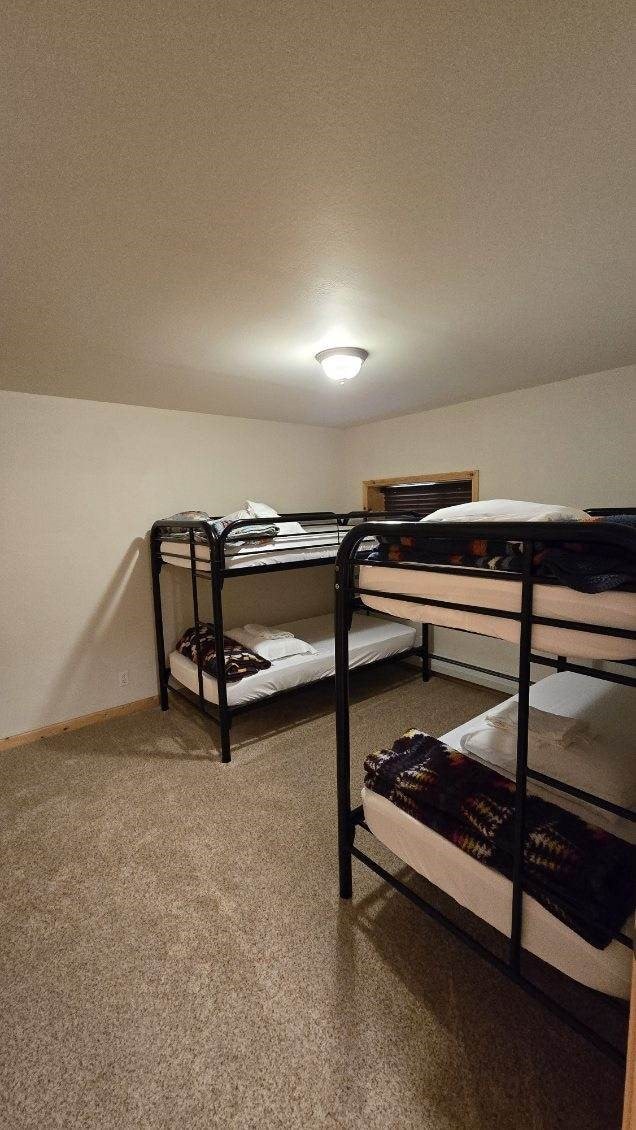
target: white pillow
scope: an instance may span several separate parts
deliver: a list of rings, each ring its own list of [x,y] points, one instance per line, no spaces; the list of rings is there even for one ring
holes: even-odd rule
[[[493,499],[441,508],[421,519],[421,522],[439,522],[492,521],[513,522],[517,521],[558,522],[588,522],[593,520],[590,515],[579,509],[557,505],[504,499]]]
[[[246,508],[251,517],[260,518],[276,518],[279,516],[277,511],[266,504],[247,500],[246,503]],[[278,523],[278,530],[281,535],[285,536],[303,534],[307,531],[297,522],[290,522],[288,523]]]
[[[247,500],[245,504],[246,509],[250,512],[253,517],[279,517],[278,512],[266,504]]]
[[[243,628],[234,628],[227,631],[228,636],[270,662],[298,655],[311,654],[317,654],[316,649],[308,643],[295,637],[285,638],[278,638],[256,641],[251,633],[245,632]]]

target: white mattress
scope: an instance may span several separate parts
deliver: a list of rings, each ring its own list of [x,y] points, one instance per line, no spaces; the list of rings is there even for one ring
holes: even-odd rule
[[[513,642],[519,642],[520,624],[515,620],[408,602],[408,596],[436,599],[459,604],[472,604],[487,608],[519,612],[521,605],[521,582],[492,575],[481,577],[467,576],[459,569],[444,573],[414,568],[407,563],[398,569],[367,565],[360,567],[359,587],[406,595],[407,600],[362,595],[362,602],[372,608],[419,622],[464,630]],[[585,594],[561,585],[535,584],[533,610],[536,615],[636,631],[636,593],[612,592]],[[601,659],[618,661],[636,658],[636,641],[572,629],[534,624],[531,645],[536,650],[572,658]]]
[[[374,835],[409,866],[503,934],[510,936],[512,884],[507,878],[480,863],[383,797],[366,788],[362,792],[365,820]],[[528,950],[580,983],[613,996],[629,998],[633,955],[629,948],[614,940],[604,951],[593,947],[529,896],[524,896],[522,945]],[[551,676],[531,688],[531,705],[572,717],[588,718],[596,705],[608,719],[607,744],[619,731],[625,689],[568,672]],[[454,748],[460,748],[463,735],[476,728],[483,715],[443,735],[441,739]],[[618,819],[612,831],[626,839],[634,840],[634,824]],[[559,802],[563,808],[571,807],[567,795],[561,794]],[[626,923],[625,932],[631,935],[633,923]]]
[[[329,613],[324,615],[277,626],[312,644],[318,654],[296,656],[273,662],[270,668],[260,671],[237,682],[227,684],[228,705],[235,706],[268,698],[275,693],[319,680],[335,674],[335,653],[333,615]],[[350,668],[361,666],[407,651],[415,645],[416,629],[411,625],[359,613],[354,615],[349,640]],[[174,650],[168,658],[172,676],[191,691],[198,694],[198,674],[196,664]],[[204,697],[211,703],[218,704],[217,681],[204,673],[203,680]],[[231,636],[231,627],[225,633]]]
[[[242,543],[236,546],[226,545],[225,562],[226,569],[266,566],[324,558],[328,561],[334,560],[340,543],[337,533],[331,532],[321,534],[311,534],[301,537],[282,537],[265,544],[256,545],[249,543]],[[187,542],[163,540],[160,546],[163,562],[180,567],[190,568],[190,547]],[[201,572],[210,572],[210,552],[208,546],[198,543],[195,547],[195,554]]]

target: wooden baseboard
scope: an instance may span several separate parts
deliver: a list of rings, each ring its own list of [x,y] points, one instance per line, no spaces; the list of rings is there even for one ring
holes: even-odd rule
[[[76,730],[87,726],[148,709],[158,704],[158,697],[154,695],[149,697],[105,709],[89,714],[80,716],[29,731],[6,737],[0,739],[0,751],[20,746],[62,733]]]

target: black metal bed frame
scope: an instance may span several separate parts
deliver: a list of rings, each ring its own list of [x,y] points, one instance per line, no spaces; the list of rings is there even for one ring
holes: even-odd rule
[[[352,857],[356,858],[427,914],[534,997],[611,1058],[624,1064],[622,1053],[526,977],[522,970],[523,854],[527,781],[534,779],[636,823],[636,813],[528,768],[528,723],[532,662],[635,687],[636,677],[570,663],[565,655],[554,658],[532,653],[532,625],[540,624],[636,640],[636,632],[534,615],[533,611],[534,585],[555,583],[534,575],[532,565],[535,542],[611,543],[636,553],[636,530],[611,523],[453,523],[453,537],[489,538],[523,543],[523,573],[497,573],[491,575],[521,583],[520,611],[512,612],[366,588],[356,583],[354,567],[357,550],[363,536],[427,539],[448,537],[449,527],[444,523],[397,522],[379,525],[371,520],[363,532],[356,528],[346,534],[337,556],[335,590],[337,783],[339,871],[340,898],[352,898]],[[502,959],[359,848],[355,839],[358,828],[369,833],[362,805],[351,807],[348,637],[353,607],[363,595],[382,596],[411,605],[422,604],[518,620],[520,627],[517,677],[451,659],[452,664],[510,679],[518,683],[518,721],[511,924],[507,961]],[[410,562],[406,565],[372,561],[367,566],[457,574],[457,568]],[[432,659],[448,661],[429,652],[427,625],[423,625],[423,677],[430,676]],[[596,517],[617,513],[636,513],[636,508],[589,510]],[[461,570],[462,575],[490,576],[485,570]],[[633,942],[621,934],[617,940],[632,948]]]
[[[200,648],[197,646],[197,694],[171,683],[165,648],[160,574],[167,558],[173,556],[182,562],[187,555],[161,554],[161,542],[177,534],[187,533],[194,622],[197,641],[200,622],[198,581],[201,577],[210,583],[216,654],[223,655],[224,618],[223,613],[223,587],[226,579],[332,565],[335,560],[333,550],[339,545],[344,534],[353,522],[366,524],[370,520],[382,521],[382,515],[364,511],[342,513],[322,512],[283,514],[271,519],[259,518],[236,520],[219,532],[214,523],[218,520],[160,519],[153,524],[150,534],[150,547],[154,616],[161,710],[168,710],[170,693],[188,701],[219,728],[222,764],[231,762],[231,727],[233,718],[242,713],[319,683],[333,681],[334,676],[328,676],[252,701],[233,706],[228,705],[226,668],[220,663],[217,676],[218,706],[205,700]],[[313,556],[309,559],[227,567],[226,548],[238,531],[290,522],[305,523],[309,549],[320,550],[321,546],[309,540],[318,532],[325,534],[325,557]],[[250,550],[250,560],[284,551],[290,540],[298,541],[302,536],[276,533],[266,548]],[[412,655],[422,656],[424,677],[428,677],[428,658],[423,648],[424,631],[421,644],[391,656],[390,660],[400,660]],[[209,562],[198,558],[195,549],[202,544],[209,552]],[[374,666],[388,661],[382,659],[364,666]]]

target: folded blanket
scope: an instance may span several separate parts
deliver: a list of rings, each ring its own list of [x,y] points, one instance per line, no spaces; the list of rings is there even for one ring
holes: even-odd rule
[[[311,645],[295,637],[289,632],[282,633],[276,636],[262,636],[256,637],[247,632],[244,628],[231,628],[232,638],[251,649],[259,655],[271,661],[283,659],[306,654],[317,654],[316,649]]]
[[[240,510],[221,518],[212,520],[206,512],[200,511],[179,512],[170,516],[165,522],[186,520],[197,521],[212,521],[213,528],[217,534],[221,534],[225,528],[235,521],[246,520],[253,520],[253,515],[246,510]],[[229,534],[226,545],[236,544],[246,541],[253,541],[266,542],[272,540],[278,532],[278,527],[270,523],[256,526],[240,527]],[[189,531],[181,530],[170,533],[170,541],[189,541]],[[194,530],[194,541],[199,544],[207,544],[207,538],[201,530]]]
[[[291,638],[293,638],[293,632],[259,624],[247,623],[243,628],[243,632],[258,641]]]
[[[585,733],[565,748],[554,743],[544,742],[529,733],[528,764],[531,769],[603,798],[628,810],[636,810],[636,780],[633,769],[633,763],[623,747],[618,749],[599,736]],[[513,781],[516,777],[516,734],[483,723],[478,729],[461,734],[461,750],[474,759]],[[632,831],[616,830],[621,818],[597,807],[591,802],[570,796],[529,778],[528,790],[542,795],[554,803],[616,833],[630,842],[636,841],[636,826]]]
[[[231,637],[224,635],[224,663],[227,682],[236,682],[259,671],[270,667],[271,663]],[[218,661],[214,636],[214,626],[210,623],[201,623],[199,627],[202,667],[205,673],[215,678],[218,676]],[[192,626],[181,636],[176,645],[176,650],[197,664],[197,649],[196,630]]]
[[[568,542],[536,545],[533,560],[533,570],[536,577],[552,579],[581,592],[594,593],[613,590],[636,582],[636,553],[607,543]],[[522,572],[522,543],[492,538],[465,539],[457,534],[449,537],[416,539],[407,536],[399,539],[380,538],[378,548],[369,555],[369,559],[381,562],[417,562],[494,570],[518,573]],[[590,520],[635,527],[636,515],[613,515]]]
[[[552,713],[530,706],[528,713],[528,736],[565,748],[584,734],[588,728],[586,724],[572,717],[567,717]],[[497,728],[516,735],[518,723],[518,700],[514,698],[497,705],[486,716],[486,722]]]
[[[365,760],[366,785],[479,861],[510,878],[513,866],[515,783],[419,730],[410,730],[389,749],[373,753]],[[636,908],[636,847],[537,796],[527,796],[524,856],[524,889],[548,910],[597,949],[605,948]]]
[[[246,500],[246,509],[252,517],[275,519],[279,518],[279,513],[267,504]],[[307,531],[297,522],[285,522],[281,523],[277,523],[277,528],[280,535],[285,536],[303,535]]]
[[[269,540],[277,534],[277,526],[271,522],[254,526],[239,527],[228,535],[228,540],[247,540],[262,539]],[[253,520],[254,516],[246,510],[239,510],[213,521],[213,526],[218,534],[236,521]]]

